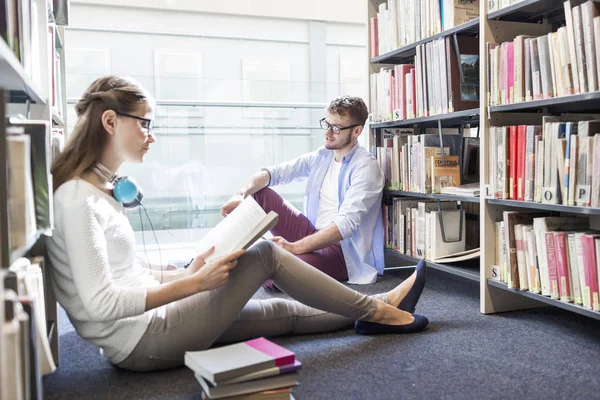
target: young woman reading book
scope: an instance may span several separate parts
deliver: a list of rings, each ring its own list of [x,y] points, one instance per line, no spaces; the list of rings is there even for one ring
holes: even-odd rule
[[[158,272],[136,256],[133,230],[123,210],[127,206],[121,194],[121,182],[112,176],[124,162],[141,163],[155,141],[151,131],[154,112],[153,100],[145,90],[127,78],[108,76],[96,80],[85,92],[75,107],[78,120],[66,146],[52,168],[54,182],[55,230],[47,245],[57,297],[80,336],[94,343],[112,363],[129,370],[148,371],[183,365],[185,352],[206,349],[215,343],[241,341],[256,337],[331,331],[355,324],[355,331],[363,334],[386,333],[410,333],[422,330],[428,323],[426,318],[413,313],[425,282],[425,267],[420,263],[415,273],[392,291],[374,296],[363,295],[341,284],[269,241],[261,241],[245,251],[236,251],[209,263],[203,261],[213,250],[197,256],[187,269]],[[281,299],[251,300],[252,296],[270,278],[295,301]]]

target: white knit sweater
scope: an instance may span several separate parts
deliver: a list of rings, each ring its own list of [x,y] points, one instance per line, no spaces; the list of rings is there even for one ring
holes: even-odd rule
[[[103,355],[116,364],[122,362],[133,350],[143,335],[154,313],[164,311],[160,309],[145,312],[146,288],[159,283],[136,257],[134,233],[120,203],[88,182],[80,179],[74,179],[63,184],[54,194],[55,228],[52,236],[48,241],[48,254],[54,267],[52,271],[57,300],[65,310],[79,335],[100,347]]]

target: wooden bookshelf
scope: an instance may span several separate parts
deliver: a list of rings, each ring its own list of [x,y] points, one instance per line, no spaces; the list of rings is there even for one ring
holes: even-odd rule
[[[398,197],[408,197],[428,199],[457,201],[473,203],[480,203],[480,198],[471,196],[462,196],[447,194],[428,194],[415,192],[411,192],[391,190],[386,190],[385,193],[391,196]]]
[[[464,125],[466,124],[475,125],[479,125],[479,109],[470,109],[455,112],[411,119],[389,121],[378,123],[372,123],[370,127],[374,129],[385,128],[389,128],[404,127],[416,125],[423,127],[437,127],[439,122],[445,127],[451,127]]]
[[[384,128],[414,127],[421,128],[452,128],[459,127],[461,135],[465,126],[478,126],[480,122],[480,107],[447,113],[409,119],[370,123],[372,143],[378,143]],[[368,60],[369,73],[378,72],[380,67],[392,64],[412,63],[417,47],[439,39],[454,36],[475,36],[479,33],[480,18],[476,18],[467,22],[426,38],[378,56]],[[479,282],[479,261],[471,260],[463,263],[443,264],[435,263],[429,260],[424,260],[429,267],[473,281]],[[428,194],[395,190],[385,190],[386,197],[407,197],[416,199],[445,200],[458,201],[471,204],[476,209],[479,205],[481,198],[477,197],[440,194]],[[418,263],[419,259],[408,256],[386,248],[386,265],[409,265]],[[383,1],[379,0],[368,0],[368,20],[377,15],[378,7]],[[368,53],[370,54],[371,41],[368,40]]]
[[[526,0],[494,12],[487,15],[487,2],[480,2],[480,16],[486,16],[480,25],[480,51],[487,53],[480,65],[480,98],[481,120],[480,125],[482,141],[480,147],[482,186],[483,191],[491,163],[487,133],[490,126],[523,124],[527,115],[538,116],[540,124],[542,115],[558,115],[564,113],[574,113],[597,112],[600,102],[600,92],[591,92],[488,107],[488,76],[485,72],[488,68],[489,58],[487,54],[488,44],[511,41],[519,35],[531,34],[531,28],[535,29],[539,22],[550,24],[554,33],[564,22],[564,0]],[[485,199],[481,204],[481,271],[480,292],[481,296],[480,311],[485,314],[523,309],[545,305],[550,305],[600,320],[600,313],[569,303],[553,300],[548,297],[517,289],[509,289],[506,284],[491,279],[491,266],[496,263],[496,235],[494,221],[502,220],[502,213],[507,210],[542,211],[564,215],[583,215],[592,217],[600,215],[600,208],[563,205],[500,199]],[[584,0],[571,0],[572,7],[581,4]]]
[[[490,279],[487,280],[487,285],[493,288],[497,288],[510,293],[527,298],[556,307],[592,318],[600,321],[600,312],[591,310],[575,304],[552,299],[551,298],[527,291],[523,291],[516,289],[508,288],[508,286],[501,282]]]
[[[469,34],[472,35],[476,35],[479,30],[479,19],[475,19],[444,31],[411,44],[402,47],[387,53],[371,59],[370,63],[399,64],[404,62],[415,56],[416,48],[417,46],[442,38],[449,36],[462,34],[463,35]],[[376,2],[381,4],[381,1]]]
[[[4,40],[0,40],[0,87],[7,91],[16,92],[12,95],[20,94],[34,103],[39,104],[45,104],[47,100],[47,96],[37,86],[33,84],[31,77],[27,76],[24,68]]]
[[[541,110],[546,113],[585,112],[596,112],[599,110],[600,98],[600,91],[584,93],[525,102],[495,106],[489,107],[489,113],[518,112],[529,112]]]
[[[50,2],[46,0],[32,0],[32,13],[36,13],[38,19],[32,18],[31,32],[32,40],[30,48],[31,54],[25,54],[31,61],[31,71],[27,70],[4,39],[0,39],[0,118],[0,151],[1,157],[0,168],[0,276],[4,274],[11,265],[20,257],[43,257],[45,261],[39,262],[42,273],[46,308],[47,334],[54,363],[59,365],[57,305],[49,272],[50,264],[46,254],[45,239],[52,231],[53,221],[49,209],[52,205],[52,195],[51,184],[46,193],[34,190],[34,195],[39,192],[44,203],[48,202],[47,216],[36,218],[37,230],[29,235],[23,246],[16,248],[10,248],[9,239],[11,235],[9,221],[7,143],[7,123],[13,124],[26,118],[30,121],[38,121],[37,126],[59,127],[65,129],[67,125],[66,114],[65,53],[65,39],[63,26],[54,25],[54,15],[50,5],[59,3],[63,7],[67,6],[65,0]],[[53,93],[53,68],[57,65],[60,78],[60,94],[63,106],[60,110],[52,105]],[[32,163],[37,162],[47,166],[46,154],[32,153]],[[55,63],[53,47],[60,57],[60,63]],[[4,314],[4,301],[0,305],[0,316]],[[4,377],[0,369],[0,381]],[[53,33],[48,29],[55,26]],[[3,324],[0,324],[1,337]],[[35,133],[35,138],[39,132],[39,128]],[[49,137],[52,132],[45,132]],[[4,292],[4,286],[0,290]]]
[[[492,20],[514,21],[521,22],[536,22],[543,18],[550,19],[560,18],[563,14],[563,8],[564,0],[526,0],[520,2],[490,13],[487,15],[487,19]],[[587,0],[570,0],[573,6],[579,5]]]
[[[559,212],[572,214],[593,215],[600,215],[600,208],[594,207],[575,206],[558,204],[547,204],[543,203],[498,199],[487,199],[488,204],[496,205],[519,208],[523,208],[535,210],[541,210]]]
[[[371,132],[370,142],[371,146],[380,145],[379,136],[383,128],[420,127],[449,127],[480,126],[480,193],[484,195],[490,168],[489,139],[488,132],[490,126],[532,124],[534,119],[539,124],[543,115],[555,115],[563,113],[597,113],[600,108],[600,91],[488,107],[488,44],[511,41],[518,35],[539,36],[546,33],[550,26],[555,33],[559,26],[564,25],[564,0],[526,0],[487,14],[488,1],[480,1],[479,18],[449,30],[367,60],[369,74],[378,72],[379,68],[407,62],[414,58],[416,46],[444,37],[456,34],[469,36],[476,34],[479,38],[479,108],[440,115],[396,121],[389,121],[370,124]],[[546,211],[551,214],[590,216],[597,226],[600,208],[572,206],[486,198],[472,198],[460,196],[426,194],[391,190],[386,190],[387,202],[391,196],[440,200],[457,200],[479,208],[480,220],[481,256],[477,264],[479,269],[476,280],[480,282],[480,311],[485,314],[543,306],[549,304],[598,319],[599,313],[573,305],[523,291],[508,289],[506,285],[490,280],[491,266],[495,264],[495,221],[500,220],[504,210],[531,210]],[[429,266],[468,279],[475,280],[466,265],[441,265],[427,261]],[[385,254],[387,263],[407,265],[417,263],[417,259],[386,249]],[[369,0],[367,8],[367,21],[376,16],[382,0]],[[570,0],[573,7],[582,4],[586,0]],[[371,43],[369,38],[367,45],[369,55]]]

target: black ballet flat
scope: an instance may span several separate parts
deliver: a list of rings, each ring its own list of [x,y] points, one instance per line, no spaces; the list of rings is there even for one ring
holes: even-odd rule
[[[410,313],[414,313],[417,304],[424,288],[426,279],[426,264],[422,259],[417,265],[416,269],[417,275],[414,284],[406,296],[401,302],[397,308]]]
[[[412,323],[405,325],[388,325],[365,321],[355,321],[355,333],[363,335],[392,334],[405,334],[416,333],[422,330],[427,326],[429,322],[427,318],[417,314],[413,314],[414,320]]]

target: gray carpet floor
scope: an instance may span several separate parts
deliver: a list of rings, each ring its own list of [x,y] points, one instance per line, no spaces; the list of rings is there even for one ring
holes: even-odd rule
[[[479,285],[430,269],[429,278],[417,311],[430,319],[430,326],[421,333],[409,335],[359,336],[350,329],[324,334],[273,338],[275,342],[292,350],[303,364],[299,380],[301,385],[294,389],[295,399],[497,399],[518,398],[539,399],[600,399],[600,322],[552,307],[491,315],[479,314]],[[56,373],[44,378],[46,399],[201,399],[201,391],[190,370],[182,368],[156,373],[130,373],[114,367],[100,355],[97,349],[79,338],[61,309],[59,325],[60,339],[60,366]],[[408,277],[408,271],[387,272],[375,285],[353,286],[358,290],[370,294],[386,291]],[[266,298],[271,296],[260,289],[255,298]]]

